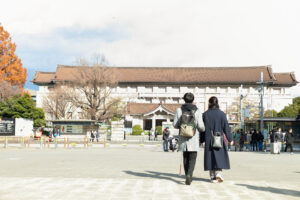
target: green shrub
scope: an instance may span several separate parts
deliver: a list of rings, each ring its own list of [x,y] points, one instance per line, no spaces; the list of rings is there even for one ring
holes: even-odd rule
[[[132,129],[132,135],[142,135],[140,134],[144,131],[143,130],[140,125],[134,125]]]
[[[158,126],[154,129],[158,132],[158,135],[161,135],[162,133],[162,126]]]

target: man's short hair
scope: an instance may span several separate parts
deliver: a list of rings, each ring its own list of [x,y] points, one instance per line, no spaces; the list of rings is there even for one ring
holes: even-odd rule
[[[194,95],[191,93],[185,93],[184,97],[183,98],[186,104],[187,103],[193,103],[194,99]]]

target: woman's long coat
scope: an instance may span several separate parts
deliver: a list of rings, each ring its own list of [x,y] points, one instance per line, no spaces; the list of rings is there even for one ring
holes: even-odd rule
[[[211,129],[215,132],[220,132],[225,134],[229,143],[230,142],[232,141],[232,135],[231,135],[227,119],[225,113],[218,109],[212,108],[206,111],[203,115],[203,119],[205,126],[205,141],[204,162],[204,170],[225,169],[230,169],[230,165],[228,153],[225,144],[225,140],[223,140],[223,148],[219,149],[212,149],[211,146]],[[209,123],[207,123],[207,120],[209,120]]]

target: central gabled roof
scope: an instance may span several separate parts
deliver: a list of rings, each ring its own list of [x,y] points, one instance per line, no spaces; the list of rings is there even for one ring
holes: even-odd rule
[[[276,83],[277,77],[281,80],[277,84],[291,85],[292,86],[298,84],[293,73],[289,73],[289,76],[282,75],[281,73],[276,73],[276,77],[273,72],[271,66],[256,66],[254,67],[107,67],[115,77],[118,83],[135,83],[178,84],[251,84],[255,84],[260,80],[261,72],[263,72],[264,77],[264,81],[271,83]],[[67,66],[58,65],[57,70],[53,79],[54,82],[61,81],[77,81],[80,71],[86,70],[90,67]],[[33,82],[37,84],[46,82],[41,76],[40,72],[37,72]]]

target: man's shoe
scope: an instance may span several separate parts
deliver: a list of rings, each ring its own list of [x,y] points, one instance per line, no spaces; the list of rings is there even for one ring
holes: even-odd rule
[[[218,180],[214,178],[215,179],[211,179],[211,183],[218,183]]]
[[[188,185],[190,185],[192,181],[192,179],[190,175],[187,175],[186,178],[185,184]]]
[[[216,180],[220,183],[224,181],[223,177],[221,175],[217,175],[216,178]]]

